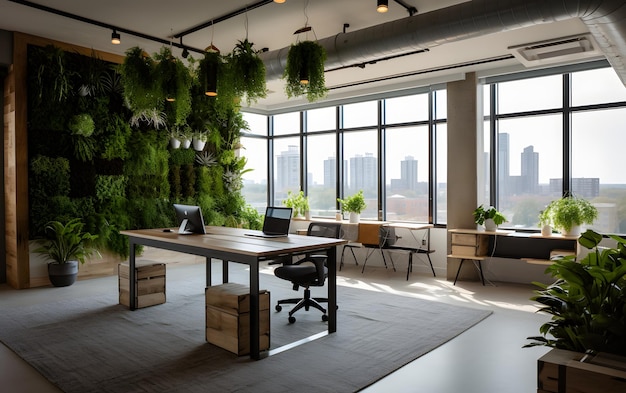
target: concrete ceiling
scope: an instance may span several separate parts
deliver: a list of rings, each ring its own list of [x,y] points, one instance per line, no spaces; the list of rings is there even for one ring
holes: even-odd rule
[[[81,0],[37,0],[38,4],[120,29],[122,45],[111,45],[111,29],[52,13],[10,0],[0,0],[0,30],[21,32],[122,55],[132,46],[139,46],[149,53],[156,53],[163,44],[128,34],[125,29],[169,42],[170,38],[199,25],[207,24],[237,10],[243,10],[260,2],[252,0],[131,0],[111,0],[98,2]],[[577,17],[556,22],[534,25],[436,46],[425,52],[369,64],[362,68],[350,68],[326,73],[326,83],[330,90],[327,101],[393,90],[406,89],[459,78],[466,72],[475,71],[486,76],[525,68],[511,53],[508,47],[585,33],[588,29]],[[260,6],[181,37],[184,45],[200,50],[212,43],[224,53],[230,52],[238,40],[248,37],[257,49],[266,48],[271,52],[286,47],[300,39],[321,39],[334,36],[344,31],[344,24],[349,24],[345,31],[351,32],[409,17],[409,12],[394,0],[389,0],[389,13],[376,13],[374,0],[286,0],[283,4],[271,3]],[[310,104],[304,99],[286,99],[282,79],[271,78],[268,82],[269,96],[253,105],[256,111],[279,111]],[[465,2],[461,0],[401,0],[405,4],[415,7],[420,15]],[[305,25],[312,26],[311,32],[297,35],[292,34]],[[174,55],[180,55],[183,50],[173,47]],[[192,51],[191,55],[198,59],[201,55]],[[180,43],[180,38],[174,38],[173,43]]]

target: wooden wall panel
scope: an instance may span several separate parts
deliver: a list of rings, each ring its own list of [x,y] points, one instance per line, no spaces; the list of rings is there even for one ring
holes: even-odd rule
[[[5,103],[4,108],[5,122],[4,126],[5,208],[6,213],[5,226],[7,283],[13,287],[20,289],[32,286],[30,275],[29,236],[28,173],[27,99],[27,45],[45,46],[51,44],[68,51],[76,52],[88,56],[94,55],[103,60],[115,63],[123,62],[124,57],[91,49],[16,32],[14,36],[13,61],[4,88]]]

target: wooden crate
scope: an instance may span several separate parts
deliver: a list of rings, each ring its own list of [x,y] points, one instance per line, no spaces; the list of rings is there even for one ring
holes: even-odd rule
[[[464,234],[452,233],[451,246],[451,252],[453,255],[482,256],[487,255],[488,249],[488,237],[480,234]]]
[[[614,355],[600,354],[594,356],[590,355],[585,362],[580,361],[585,355],[581,353],[557,349],[553,349],[538,360],[538,392],[593,393],[626,392],[626,358],[621,358]]]
[[[249,286],[233,283],[228,283],[214,286],[206,288],[206,341],[238,355],[246,355],[250,353],[250,315]],[[268,350],[270,345],[270,317],[269,313],[270,293],[262,289],[259,294],[259,323],[260,329],[259,342],[260,350]]]
[[[166,299],[166,268],[164,263],[152,263],[154,264],[135,265],[136,274],[135,280],[137,291],[137,295],[134,300],[135,308],[142,308],[154,305],[165,303]],[[130,307],[129,265],[123,263],[118,265],[119,299],[120,304]]]

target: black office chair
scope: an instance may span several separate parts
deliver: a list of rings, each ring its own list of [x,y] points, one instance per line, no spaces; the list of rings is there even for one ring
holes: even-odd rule
[[[314,254],[306,254],[305,257],[290,264],[285,264],[275,269],[274,274],[279,278],[293,282],[293,289],[297,291],[300,286],[304,287],[304,298],[279,299],[275,308],[277,312],[281,312],[283,304],[296,304],[289,313],[289,323],[294,323],[296,320],[293,314],[304,307],[307,312],[311,306],[323,312],[322,321],[328,321],[327,310],[319,303],[328,302],[328,298],[311,298],[310,286],[324,286],[328,271],[326,264],[328,256],[322,253],[316,253]],[[313,236],[335,238],[340,238],[341,223],[320,223],[314,222],[309,225],[307,232],[307,236]]]

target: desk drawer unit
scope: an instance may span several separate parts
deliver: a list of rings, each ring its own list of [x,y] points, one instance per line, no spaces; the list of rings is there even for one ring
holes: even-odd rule
[[[225,283],[225,284],[208,287],[206,289],[206,341],[241,356],[250,353],[250,313],[249,286],[233,283]],[[259,318],[260,334],[259,338],[260,350],[268,350],[270,343],[270,317],[269,313],[270,293],[265,290],[260,290],[259,297]]]
[[[166,303],[166,297],[165,291],[166,283],[166,265],[163,263],[152,263],[154,264],[135,265],[135,282],[137,290],[137,296],[133,299],[135,308],[142,308],[154,305]],[[118,264],[119,296],[119,303],[126,306],[130,307],[129,278],[129,264]]]
[[[451,250],[453,255],[480,256],[487,255],[489,242],[487,236],[478,234],[468,234],[452,233]]]

